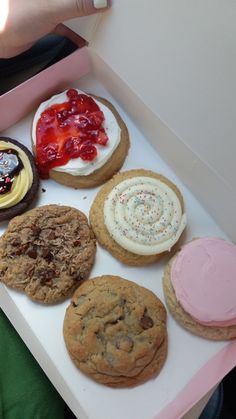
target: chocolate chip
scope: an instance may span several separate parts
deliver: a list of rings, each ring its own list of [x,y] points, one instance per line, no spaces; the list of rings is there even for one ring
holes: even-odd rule
[[[36,274],[40,280],[40,283],[43,285],[47,285],[51,286],[52,285],[51,281],[55,276],[55,270],[51,269],[47,269],[41,268],[41,270],[40,268]]]
[[[46,189],[42,188],[42,191],[43,193],[46,192]]]
[[[52,240],[56,238],[55,232],[51,230],[48,234],[47,237],[47,239]]]
[[[153,327],[154,324],[152,319],[144,313],[144,314],[140,320],[140,324],[143,329],[146,330]]]
[[[14,255],[18,255],[17,256],[21,255],[25,253],[28,247],[28,245],[26,244],[22,244],[15,250]]]
[[[46,281],[45,279],[44,285],[49,286],[47,287],[52,287],[53,283],[52,279],[47,279]]]
[[[80,240],[76,240],[73,242],[73,246],[76,247],[80,245],[81,243],[81,241]]]
[[[39,235],[41,232],[41,228],[34,224],[32,224],[31,229],[33,233],[35,236],[39,236]]]
[[[37,258],[37,246],[33,246],[32,248],[28,249],[26,253],[30,258],[35,259]]]
[[[52,261],[54,256],[53,255],[50,249],[48,248],[44,248],[42,251],[42,256],[47,262],[51,262]]]

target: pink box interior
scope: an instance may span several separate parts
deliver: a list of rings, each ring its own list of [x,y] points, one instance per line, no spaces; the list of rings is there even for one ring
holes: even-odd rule
[[[30,112],[40,103],[57,91],[62,90],[70,83],[78,79],[88,73],[90,66],[87,52],[86,43],[83,39],[74,33],[63,25],[61,25],[61,33],[67,36],[77,44],[79,48],[74,52],[60,61],[37,74],[28,80],[6,93],[0,96],[0,132],[6,129],[28,114]]]

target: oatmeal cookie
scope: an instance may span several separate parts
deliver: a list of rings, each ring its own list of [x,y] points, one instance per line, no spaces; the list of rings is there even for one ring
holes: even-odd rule
[[[8,228],[0,240],[0,280],[8,286],[24,291],[30,298],[42,303],[55,303],[68,297],[77,286],[88,277],[94,261],[96,246],[95,238],[87,222],[87,217],[80,211],[71,207],[55,205],[47,205],[29,211],[23,215],[14,218],[9,224]]]
[[[95,278],[86,282],[75,291],[71,303],[66,312],[64,323],[64,338],[70,356],[77,367],[97,382],[113,387],[120,387],[133,386],[141,383],[158,374],[164,364],[167,353],[166,311],[160,300],[150,291],[132,282],[116,276],[107,275]]]

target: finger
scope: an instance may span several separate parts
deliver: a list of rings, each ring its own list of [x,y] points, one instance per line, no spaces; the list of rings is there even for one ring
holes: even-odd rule
[[[83,16],[92,14],[100,12],[105,11],[109,8],[111,4],[110,0],[77,0],[78,17],[79,16]]]

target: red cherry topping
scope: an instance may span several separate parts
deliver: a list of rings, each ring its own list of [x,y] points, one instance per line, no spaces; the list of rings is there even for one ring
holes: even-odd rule
[[[78,97],[78,93],[76,89],[69,89],[66,93],[69,99],[73,99],[72,100]]]
[[[104,130],[104,132],[100,131],[97,136],[96,141],[96,143],[104,146],[107,144],[108,138],[105,132]]]
[[[81,159],[89,161],[92,161],[97,155],[97,150],[95,146],[91,145],[84,145],[84,143],[81,147],[80,155]]]
[[[92,97],[82,94],[78,94],[77,89],[70,89],[66,92],[68,99],[66,102],[53,105],[46,109],[41,115],[36,128],[36,142],[37,160],[40,176],[43,178],[48,178],[50,170],[57,166],[65,165],[71,159],[80,157],[84,161],[91,161],[95,159],[97,155],[96,144],[106,146],[108,139],[107,135],[102,125],[104,121],[104,115]]]
[[[65,142],[64,147],[64,152],[70,156],[70,158],[76,158],[80,156],[80,141],[78,137],[71,137]]]

